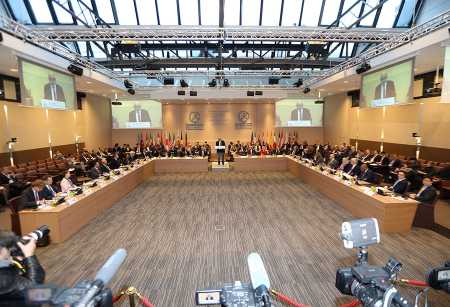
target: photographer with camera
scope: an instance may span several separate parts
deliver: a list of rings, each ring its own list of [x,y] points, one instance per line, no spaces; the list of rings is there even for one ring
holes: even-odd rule
[[[36,243],[36,237],[31,235],[20,238],[11,232],[0,230],[0,306],[17,306],[24,305],[24,290],[29,287],[38,284],[42,284],[45,279],[45,272],[35,255]]]

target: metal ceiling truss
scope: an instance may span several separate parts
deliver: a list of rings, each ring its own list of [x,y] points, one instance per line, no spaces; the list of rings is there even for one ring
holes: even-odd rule
[[[386,53],[394,49],[404,45],[422,37],[434,31],[450,25],[450,11],[447,11],[422,24],[410,29],[394,39],[381,44],[376,45],[359,54],[359,55],[331,68],[325,71],[324,70],[322,75],[311,79],[304,83],[304,87],[311,87],[315,84],[338,73],[359,65],[366,62],[378,56]]]
[[[40,33],[33,30],[19,23],[4,15],[0,15],[0,29],[26,41],[34,44],[51,52],[85,68],[93,70],[109,77],[109,78],[121,81],[121,77],[113,71],[99,64],[94,61],[84,57],[60,43],[59,42],[44,40]]]
[[[372,42],[376,43],[388,41],[401,36],[405,31],[405,29],[354,28],[350,29],[342,28],[310,27],[267,27],[263,26],[255,27],[226,27],[222,28],[218,27],[202,26],[139,26],[139,28],[122,26],[114,26],[110,28],[86,28],[79,26],[58,26],[58,28],[37,26],[33,28],[34,31],[39,32],[44,41],[62,41],[60,42],[79,41],[225,41],[288,41],[292,42],[305,41],[332,42]]]
[[[212,70],[206,71],[196,70],[144,70],[140,71],[133,71],[120,73],[122,77],[126,78],[130,76],[138,76],[158,79],[170,77],[178,78],[201,77],[216,78],[214,77],[220,76],[224,78],[266,78],[270,77],[279,78],[309,78],[322,75],[322,72],[318,70],[314,71],[314,70],[309,71],[303,70],[246,70],[241,71],[225,70]]]
[[[132,59],[116,60],[98,60],[98,63],[109,68],[132,68],[136,70],[158,70],[164,68],[215,68],[219,70],[226,68],[239,68],[245,70],[264,70],[270,68],[290,69],[299,68],[328,68],[340,64],[342,60],[336,60],[332,61],[324,59],[305,59],[297,58],[298,59],[283,58],[225,58],[219,63],[219,58],[213,57],[208,58],[163,58],[155,60]],[[218,68],[219,64],[224,68]]]

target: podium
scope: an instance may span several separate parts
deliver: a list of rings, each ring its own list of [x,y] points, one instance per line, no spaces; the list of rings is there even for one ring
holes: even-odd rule
[[[216,151],[219,150],[225,150],[226,148],[226,146],[224,146],[218,145],[220,146],[215,146]]]

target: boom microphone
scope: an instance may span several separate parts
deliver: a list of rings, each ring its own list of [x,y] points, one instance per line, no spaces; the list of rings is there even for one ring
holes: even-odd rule
[[[114,276],[124,261],[127,255],[127,253],[125,249],[118,249],[105,263],[97,273],[95,277],[95,280],[100,280],[102,281],[104,285],[108,284],[110,281]]]
[[[248,257],[248,264],[249,270],[252,286],[255,291],[256,295],[264,304],[263,306],[271,306],[270,299],[269,291],[270,287],[270,282],[262,260],[258,253],[251,253]]]

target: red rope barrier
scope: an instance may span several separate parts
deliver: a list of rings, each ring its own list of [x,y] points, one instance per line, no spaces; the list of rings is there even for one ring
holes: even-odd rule
[[[359,305],[360,303],[360,301],[356,300],[353,301],[347,304],[343,304],[338,307],[355,307]]]
[[[428,285],[427,283],[423,281],[415,280],[402,279],[399,281],[408,285],[415,286],[424,287],[428,287]]]
[[[275,298],[282,302],[291,306],[298,307],[309,307],[311,306],[301,304],[296,302],[292,299],[272,289],[270,291]]]
[[[146,298],[142,296],[138,297],[140,298],[140,302],[146,307],[154,307],[154,305]]]
[[[123,297],[123,293],[118,294],[120,295],[114,296],[113,295],[113,300],[112,298],[113,304],[117,302]]]

